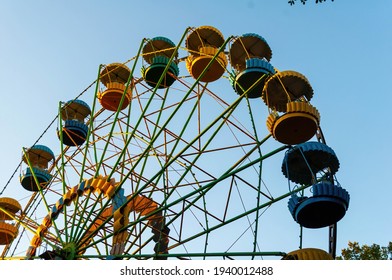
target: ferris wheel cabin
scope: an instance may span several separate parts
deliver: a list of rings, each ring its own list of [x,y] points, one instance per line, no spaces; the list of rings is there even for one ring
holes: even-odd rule
[[[49,182],[52,177],[48,170],[48,166],[49,162],[53,161],[55,157],[52,151],[47,147],[43,145],[36,145],[25,151],[22,161],[29,166],[21,177],[20,180],[23,187],[27,190],[35,192],[45,188],[47,183]]]
[[[248,98],[257,98],[261,96],[265,81],[271,75],[275,73],[273,66],[269,62],[272,56],[272,52],[266,40],[262,36],[252,33],[247,33],[235,39],[230,47],[229,53],[229,57],[231,65],[234,69],[234,75],[230,77],[234,90],[241,96],[245,91]]]
[[[186,39],[186,44],[189,54],[186,60],[186,68],[193,78],[198,79],[202,82],[212,82],[218,80],[223,75],[226,70],[226,67],[228,63],[225,53],[219,49],[224,45],[224,38],[221,32],[216,28],[209,26],[202,26],[192,30]]]
[[[349,205],[349,199],[350,197],[347,191],[341,187],[335,185],[328,181],[323,181],[312,186],[313,195],[309,197],[305,196],[299,196],[296,194],[292,195],[288,203],[288,209],[297,223],[306,228],[322,228],[336,223],[344,217]]]
[[[13,221],[14,217],[17,212],[21,211],[21,206],[18,201],[13,198],[4,197],[0,198],[0,245],[6,245],[11,243],[15,238],[18,234],[18,227],[13,223],[10,222]]]
[[[129,104],[132,98],[132,86],[128,84],[128,80],[130,75],[130,70],[126,65],[119,63],[112,63],[103,68],[100,74],[100,80],[102,84],[107,88],[102,91],[98,92],[98,99],[104,109],[111,111],[117,111],[118,109],[122,110],[126,108]]]
[[[143,66],[141,70],[143,78],[150,87],[155,88],[166,88],[171,86],[175,81],[179,74],[179,69],[176,62],[177,56],[175,45],[170,39],[163,37],[155,37],[155,38],[148,40],[144,46],[142,51],[144,60],[148,63],[148,66]]]
[[[91,112],[90,108],[87,103],[80,100],[72,100],[65,103],[61,110],[61,117],[64,122],[62,129],[62,134],[58,133],[59,137],[65,145],[70,146],[80,146],[85,142],[88,130],[88,127],[85,123],[85,119]]]

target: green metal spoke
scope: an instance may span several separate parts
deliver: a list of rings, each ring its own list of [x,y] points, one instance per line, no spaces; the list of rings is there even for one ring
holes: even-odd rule
[[[211,227],[207,230],[198,233],[194,235],[189,237],[181,242],[181,244],[182,244],[192,240],[205,234],[209,232],[211,232],[219,228],[229,224],[258,211],[263,208],[268,207],[275,203],[288,197],[297,191],[292,191],[294,192],[289,192],[278,197],[270,201],[260,205],[254,208],[240,214],[239,215],[225,221],[221,223]],[[309,187],[310,186],[302,186],[299,190],[305,189]],[[174,246],[169,248],[171,249],[175,247]],[[180,244],[175,245],[177,246],[180,245]]]
[[[104,160],[107,149],[109,145],[109,141],[113,135],[114,129],[115,129],[116,121],[118,118],[121,111],[122,105],[125,99],[126,93],[128,90],[131,82],[133,78],[133,73],[135,69],[136,64],[139,58],[142,48],[144,44],[145,40],[142,40],[135,60],[131,71],[125,86],[124,92],[122,96],[116,112],[115,113],[114,120],[108,136],[108,139],[101,155],[101,160],[97,161],[97,165],[95,177],[99,175],[99,171],[103,160]]]
[[[61,164],[62,170],[58,170],[61,178],[62,184],[62,191],[63,195],[66,193],[67,189],[65,177],[65,166],[64,153],[63,134],[62,113],[61,114],[62,106],[60,101],[59,106],[59,114],[58,112],[59,118],[59,125],[60,129],[59,130],[60,142],[61,160]],[[67,244],[69,240],[68,236],[68,227],[64,226],[65,232],[65,241]],[[64,213],[64,224],[67,225],[67,210],[65,206]]]
[[[259,164],[259,176],[258,185],[257,187],[259,191],[257,193],[257,206],[261,205],[260,204],[261,199],[262,176],[261,178],[262,170],[262,166],[263,162],[261,161]],[[259,214],[259,210],[257,210],[255,214],[255,225],[254,232],[253,251],[255,252],[257,246],[258,228],[259,218],[258,220]],[[246,98],[247,104],[249,111],[250,118],[253,130],[257,141],[258,141],[258,135],[253,116],[251,105],[248,98]],[[260,146],[258,146],[258,151],[259,157],[262,157],[262,152]],[[252,259],[254,258],[252,255]]]
[[[30,161],[28,156],[26,155],[26,151],[24,147],[23,150],[23,154],[26,159],[28,165],[33,176],[35,184],[37,185],[38,189],[38,191],[42,200],[43,201],[46,208],[47,213],[50,213],[50,209],[44,193],[44,191],[41,187],[34,171],[34,169]],[[61,237],[61,235],[58,227],[56,223],[53,220],[53,225],[55,229],[60,242],[63,244],[64,242]]]
[[[287,255],[287,253],[278,251],[267,251],[263,252],[211,252],[203,253],[205,252],[195,253],[179,253],[157,254],[140,254],[134,255],[134,254],[112,255],[103,256],[89,255],[82,255],[78,257],[82,258],[86,258],[93,259],[104,257],[102,258],[109,257],[116,257],[128,259],[150,259],[157,256],[161,257],[176,258],[182,259],[185,258],[195,258],[199,257],[208,258],[215,258],[219,257],[223,258],[240,257],[265,256],[270,256],[283,257]]]
[[[89,146],[88,143],[90,142],[90,138],[92,134],[94,122],[94,115],[96,103],[96,97],[98,93],[99,89],[99,79],[102,65],[99,65],[95,88],[94,95],[93,103],[91,111],[89,123],[89,127],[86,138],[85,153],[83,154],[87,155]],[[86,163],[87,157],[85,156],[82,163],[80,175],[79,182],[82,182]],[[93,147],[96,155],[95,140],[94,142]],[[97,156],[96,159],[97,161]]]
[[[198,81],[204,74],[208,69],[209,65],[211,65],[214,59],[216,59],[217,55],[224,49],[225,45],[229,42],[230,38],[225,41],[225,43],[220,47],[219,51],[209,63],[203,71],[200,76],[196,81],[190,88],[187,93],[176,107],[174,111],[168,118],[156,135],[151,141],[150,143],[143,153],[141,157],[137,160],[135,164],[128,173],[126,177],[129,177],[135,168],[144,156],[146,156],[151,148],[155,141],[160,135],[163,130],[171,120],[179,109],[184,103],[191,92],[192,92]],[[131,196],[127,200],[126,204],[137,195],[160,175],[160,172],[151,178],[149,181],[144,187],[137,191]],[[132,133],[133,134],[135,133],[136,129],[140,123],[145,112],[148,106],[146,106],[134,129]],[[123,181],[117,186],[117,190],[121,188],[124,181]],[[123,153],[126,153],[124,148],[119,157],[123,156]],[[165,164],[165,168],[173,162],[171,159],[170,164]],[[151,96],[147,104],[149,104],[152,100]],[[180,42],[180,44],[186,34],[184,33],[183,37]],[[131,135],[130,138],[131,140],[133,135]],[[108,203],[108,201],[105,205],[105,208]],[[234,104],[237,106],[239,103]],[[128,146],[129,142],[125,145]],[[111,176],[114,174],[110,174],[110,178]],[[98,214],[96,218],[100,215]],[[102,227],[101,225],[98,229]],[[111,172],[114,173],[114,170]],[[199,137],[203,134],[203,132]],[[100,213],[103,211],[102,209]],[[212,127],[212,125],[209,126]]]
[[[167,209],[195,195],[199,195],[183,209],[183,212],[187,211],[191,206],[203,196],[212,188],[219,182],[224,180],[266,159],[275,154],[287,149],[287,146],[283,146],[265,155],[261,158],[255,160],[251,162],[237,168],[234,166],[227,170],[223,175],[212,182],[200,187],[200,189],[192,191],[188,193],[182,197],[172,202],[167,202],[165,209],[160,208],[154,211],[149,214],[144,216],[124,227],[124,229],[132,227],[136,224],[146,220],[155,214],[159,211]],[[225,225],[250,214],[257,210],[272,204],[291,195],[291,193],[286,194],[260,206],[248,211],[243,214],[231,219],[227,220],[223,224],[209,228],[208,230],[204,230],[203,232],[195,235],[190,238],[186,239],[186,241],[189,241],[204,234]],[[182,215],[182,213],[178,213],[165,225],[169,225]],[[237,163],[240,164],[246,157]],[[267,136],[265,140],[269,138],[269,136]],[[107,236],[111,236],[114,234],[110,234]],[[97,243],[92,243],[91,246]],[[307,188],[308,186],[302,187]],[[181,243],[185,243],[184,241]]]

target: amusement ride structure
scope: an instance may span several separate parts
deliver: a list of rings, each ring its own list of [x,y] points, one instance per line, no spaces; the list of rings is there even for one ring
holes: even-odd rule
[[[225,38],[219,30],[210,26],[187,28],[177,44],[165,37],[156,37],[142,40],[137,55],[124,63],[112,63],[100,66],[96,80],[74,99],[60,102],[58,112],[54,122],[58,127],[44,131],[52,134],[59,146],[50,147],[38,142],[22,151],[19,176],[13,176],[0,192],[0,259],[176,259],[239,258],[252,259],[265,256],[276,256],[283,259],[334,259],[336,249],[336,223],[344,217],[349,205],[349,193],[338,184],[336,174],[339,168],[339,161],[334,151],[326,143],[320,125],[320,113],[310,102],[313,96],[313,88],[305,76],[295,71],[280,71],[271,64],[272,52],[266,40],[258,34],[251,33]],[[287,212],[300,227],[314,229],[329,228],[329,249],[303,248],[290,252],[264,251],[261,242],[261,226],[266,210],[272,206],[288,208]],[[288,182],[289,188],[275,196],[263,180],[263,169],[269,159],[277,157],[282,161],[279,172],[281,177]],[[219,80],[229,85],[226,90],[215,90],[214,85]],[[260,121],[260,111],[255,109],[255,103],[267,112],[268,118]],[[7,196],[11,188],[19,188],[20,198]],[[238,250],[234,243],[243,239],[247,245]],[[229,242],[226,236],[237,235]]]

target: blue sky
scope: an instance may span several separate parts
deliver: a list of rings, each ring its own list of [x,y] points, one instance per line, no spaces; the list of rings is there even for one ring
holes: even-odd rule
[[[95,79],[99,64],[125,61],[136,54],[142,39],[163,35],[177,43],[188,26],[212,25],[226,36],[257,32],[267,40],[273,52],[271,63],[280,70],[294,70],[306,75],[314,90],[313,104],[321,113],[321,125],[329,146],[333,148],[340,161],[340,168],[337,175],[340,183],[351,195],[350,207],[346,215],[338,225],[338,252],[347,245],[349,240],[365,244],[377,243],[384,246],[389,242],[392,229],[390,203],[392,195],[390,179],[392,151],[390,147],[392,136],[390,108],[392,97],[390,86],[392,58],[392,20],[390,16],[392,2],[387,0],[371,1],[329,1],[317,5],[311,0],[304,6],[299,3],[291,7],[286,0],[234,1],[177,1],[173,0],[161,1],[74,1],[9,1],[1,0],[0,5],[0,69],[1,100],[0,119],[2,157],[0,164],[0,191],[7,182],[20,161],[23,147],[31,146],[57,113],[59,101],[65,101],[73,98]],[[304,233],[316,240],[307,244],[326,249],[327,236],[325,231]],[[284,251],[290,246],[283,241],[277,240],[277,250]],[[279,207],[287,211],[287,224],[292,224],[284,201]],[[16,196],[20,195],[17,184],[12,183],[7,190],[14,188]]]

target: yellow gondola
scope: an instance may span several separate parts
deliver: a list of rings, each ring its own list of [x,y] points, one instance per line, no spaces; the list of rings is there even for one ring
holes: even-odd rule
[[[292,145],[299,144],[308,141],[316,134],[320,120],[320,116],[318,110],[310,104],[306,102],[294,101],[296,102],[290,102],[286,104],[286,112],[280,117],[277,112],[272,112],[267,119],[267,128],[276,140],[282,143]]]
[[[125,109],[129,104],[131,100],[132,96],[132,86],[127,86],[127,82],[129,78],[130,74],[130,70],[126,65],[118,63],[113,63],[108,65],[101,71],[100,76],[100,81],[106,88],[105,90],[98,92],[97,97],[103,108],[104,108],[110,111],[117,111],[120,105],[120,110]]]
[[[108,84],[113,82],[117,82],[122,84],[126,84],[129,78],[130,74],[130,69],[125,65],[121,63],[113,63],[106,65],[101,71],[100,76],[100,80],[102,84],[106,87],[108,87]]]
[[[305,249],[301,249],[293,251],[287,254],[283,259],[284,260],[333,260],[332,255],[323,250],[315,248],[303,248]]]
[[[285,105],[289,102],[298,100],[303,97],[305,100],[310,101],[313,95],[313,90],[309,82],[305,76],[295,71],[282,71],[276,73],[269,78],[265,83],[262,94],[262,98],[267,106],[271,109],[281,112],[286,112],[287,106]]]
[[[0,245],[6,245],[11,243],[18,234],[18,229],[14,225],[3,222],[0,222]]]
[[[21,210],[21,206],[18,201],[12,198],[5,197],[1,197],[3,198],[0,198],[0,220],[10,220],[14,219],[9,215],[13,215],[15,214]]]
[[[193,78],[198,79],[203,82],[212,82],[217,80],[225,73],[228,61],[224,52],[219,50],[224,43],[224,38],[221,32],[215,28],[210,26],[201,26],[191,31],[186,40],[186,46],[189,52],[189,55],[186,60],[186,68]]]

